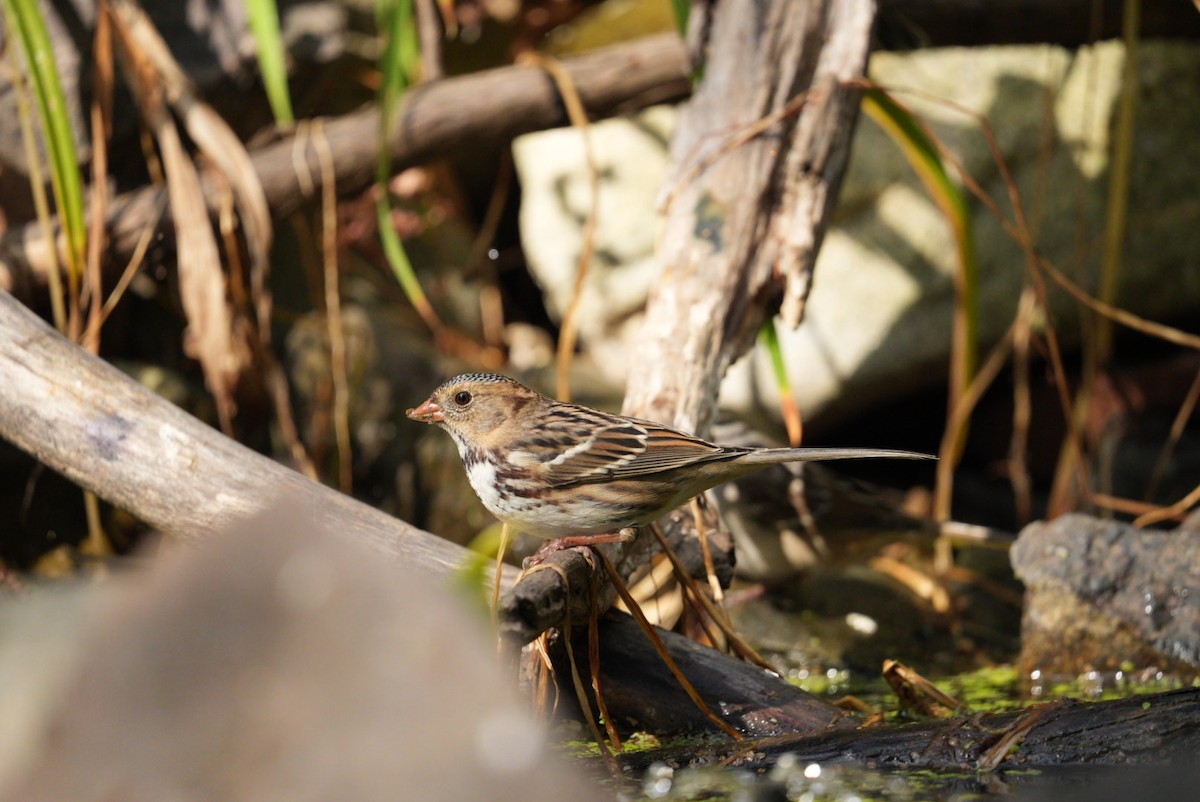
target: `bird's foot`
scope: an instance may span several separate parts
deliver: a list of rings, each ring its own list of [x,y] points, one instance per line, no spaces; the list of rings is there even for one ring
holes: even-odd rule
[[[631,541],[636,533],[636,529],[627,527],[616,533],[610,533],[564,537],[549,541],[534,554],[524,560],[523,567],[527,569],[542,563],[554,552],[573,547],[587,547],[609,543],[627,543]]]

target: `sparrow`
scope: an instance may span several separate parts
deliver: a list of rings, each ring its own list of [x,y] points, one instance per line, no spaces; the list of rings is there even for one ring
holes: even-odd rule
[[[659,423],[599,411],[579,405],[556,401],[508,377],[487,373],[466,373],[445,381],[420,405],[405,412],[410,419],[439,426],[453,437],[474,492],[497,519],[514,529],[553,542],[558,548],[628,540],[634,527],[649,523],[707,489],[778,463],[865,458],[933,459],[930,455],[898,450],[845,448],[757,448],[718,445]]]

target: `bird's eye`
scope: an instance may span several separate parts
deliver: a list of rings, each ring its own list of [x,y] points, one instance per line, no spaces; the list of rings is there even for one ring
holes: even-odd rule
[[[466,406],[472,400],[472,396],[470,392],[464,390],[455,394],[454,399],[455,403],[460,406]]]

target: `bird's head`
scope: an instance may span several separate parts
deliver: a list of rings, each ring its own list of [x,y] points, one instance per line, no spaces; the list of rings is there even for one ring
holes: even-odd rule
[[[471,373],[460,375],[448,380],[436,389],[424,403],[406,411],[406,415],[413,420],[439,425],[455,436],[482,446],[505,424],[537,406],[544,398],[541,394],[509,378],[497,374]]]

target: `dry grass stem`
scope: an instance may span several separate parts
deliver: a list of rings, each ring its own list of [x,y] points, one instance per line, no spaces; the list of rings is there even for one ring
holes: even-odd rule
[[[659,524],[655,522],[650,527],[664,553],[671,563],[678,581],[690,594],[690,598],[701,606],[701,612],[716,624],[734,652],[739,658],[777,674],[778,670],[761,656],[736,633],[723,609],[718,609],[714,604],[699,588],[669,544]]]
[[[337,456],[339,490],[350,495],[353,488],[353,458],[350,425],[350,394],[339,284],[337,232],[337,191],[332,152],[324,132],[323,121],[319,119],[313,123],[312,140],[319,159],[322,181],[322,243],[325,311],[330,349],[330,366],[333,390],[333,419]]]
[[[570,401],[569,368],[577,340],[578,326],[578,314],[595,246],[595,235],[598,223],[600,180],[589,133],[589,120],[580,98],[568,71],[556,60],[530,52],[519,57],[518,62],[534,65],[546,71],[555,83],[572,126],[579,130],[583,143],[585,165],[588,173],[590,205],[584,227],[581,247],[572,294],[561,324],[557,353],[556,394],[561,401]]]
[[[686,678],[654,629],[630,595],[625,585],[609,559],[602,551],[594,550],[603,565],[620,597],[624,600],[631,613],[670,672],[680,684],[683,690],[705,717],[723,732],[735,740],[742,740],[742,735],[717,715],[702,698],[691,682]]]
[[[1152,470],[1144,497],[1148,501],[1153,497],[1170,461],[1174,451],[1200,399],[1200,372],[1198,372],[1191,385],[1173,421],[1167,438]]]

